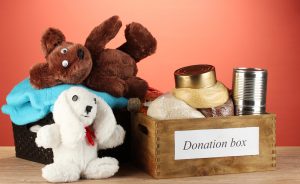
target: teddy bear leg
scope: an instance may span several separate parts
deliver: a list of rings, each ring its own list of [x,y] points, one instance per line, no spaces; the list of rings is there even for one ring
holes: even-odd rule
[[[115,37],[122,25],[122,23],[119,18],[118,16],[112,16],[112,17],[106,20],[102,23],[93,29],[89,35],[86,40],[85,45],[91,53],[93,59],[97,58],[98,56],[103,50],[108,42]]]
[[[141,99],[143,99],[145,96],[148,89],[148,83],[144,80],[138,77],[132,77],[128,79],[127,78],[126,83],[128,87],[128,91],[125,95],[125,97],[130,98],[137,97]]]
[[[119,169],[118,162],[119,161],[114,158],[110,157],[105,157],[101,158],[97,158],[91,161],[90,162],[83,173],[84,176],[88,179],[96,179],[107,178],[113,176],[118,170]]]
[[[42,169],[42,177],[46,179],[47,181],[52,182],[71,182],[79,180],[80,176],[80,169],[74,164],[69,163],[67,164],[57,163],[54,163],[47,165],[43,168]]]
[[[97,91],[101,91],[106,92],[116,97],[119,97],[124,96],[125,92],[127,91],[127,87],[125,81],[120,79],[116,77],[109,77],[97,76],[97,72],[96,74],[92,75],[91,74],[85,82],[86,86],[92,89]]]
[[[135,59],[136,63],[137,62],[146,57],[151,55],[152,54],[156,51],[157,43],[156,39],[155,39],[149,31],[142,25],[134,22],[126,26],[125,33],[126,42],[118,48],[120,50],[128,54]]]

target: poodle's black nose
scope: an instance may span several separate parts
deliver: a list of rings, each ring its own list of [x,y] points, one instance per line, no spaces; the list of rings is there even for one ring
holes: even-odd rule
[[[86,113],[89,114],[91,112],[92,108],[92,106],[86,106]]]
[[[84,51],[82,49],[78,49],[77,51],[77,55],[79,59],[83,59],[84,57]]]

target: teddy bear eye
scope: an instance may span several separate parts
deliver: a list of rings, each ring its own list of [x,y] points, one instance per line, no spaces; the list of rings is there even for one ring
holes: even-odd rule
[[[77,101],[78,100],[78,96],[76,95],[75,94],[72,98],[73,101]]]
[[[97,103],[96,98],[94,98],[94,101],[96,105]]]
[[[68,60],[64,60],[62,61],[62,65],[64,68],[68,67],[69,63]]]
[[[63,54],[66,54],[68,50],[67,48],[62,48],[60,52]]]

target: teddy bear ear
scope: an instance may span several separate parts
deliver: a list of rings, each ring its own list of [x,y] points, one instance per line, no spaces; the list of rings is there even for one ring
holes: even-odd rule
[[[42,49],[46,57],[52,52],[54,48],[58,46],[63,42],[65,41],[65,37],[63,33],[59,30],[55,28],[48,28],[45,33],[44,33],[42,37],[41,42]]]
[[[54,74],[49,70],[49,66],[48,63],[37,63],[30,71],[30,82],[33,87],[37,89],[41,89],[51,87],[57,85],[61,83],[59,80],[56,80]]]

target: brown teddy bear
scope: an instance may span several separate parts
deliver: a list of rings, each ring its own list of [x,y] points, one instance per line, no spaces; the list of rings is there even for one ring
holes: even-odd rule
[[[84,82],[86,86],[95,90],[107,92],[117,97],[124,96],[129,98],[132,97],[136,97],[143,98],[147,92],[148,86],[147,82],[136,76],[138,70],[136,63],[155,52],[157,44],[156,40],[147,29],[138,23],[132,23],[126,26],[125,33],[126,42],[117,49],[105,49],[105,45],[112,39],[115,37],[122,25],[122,22],[120,21],[118,16],[113,16],[93,29],[86,40],[85,47],[88,48],[91,54],[93,62],[93,67],[91,73]]]
[[[92,59],[90,53],[88,49],[82,45],[69,42],[65,41],[65,37],[63,33],[59,30],[54,28],[49,28],[43,35],[41,41],[41,45],[46,59],[46,63],[39,63],[34,66],[30,71],[30,81],[33,87],[40,89],[54,86],[60,84],[64,83],[73,84],[79,84],[83,82],[89,74],[92,68]]]

